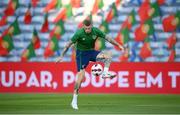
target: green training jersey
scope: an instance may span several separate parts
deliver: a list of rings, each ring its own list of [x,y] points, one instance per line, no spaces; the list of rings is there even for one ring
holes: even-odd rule
[[[75,45],[76,43],[76,49],[81,50],[93,50],[94,48],[96,39],[99,37],[102,39],[105,38],[105,33],[102,32],[102,31],[95,27],[92,27],[92,29],[91,33],[86,33],[84,29],[84,28],[79,29],[74,35],[71,40]]]

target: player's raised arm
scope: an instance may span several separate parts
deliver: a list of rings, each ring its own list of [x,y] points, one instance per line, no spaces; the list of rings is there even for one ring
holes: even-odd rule
[[[124,47],[117,42],[113,39],[107,35],[106,34],[105,38],[107,41],[114,45],[118,47],[123,51],[124,51]]]
[[[56,60],[56,64],[58,62],[61,62],[66,52],[67,52],[69,48],[69,46],[70,48],[73,43],[70,39],[70,42],[69,40],[62,52],[60,56],[60,58],[59,56]]]

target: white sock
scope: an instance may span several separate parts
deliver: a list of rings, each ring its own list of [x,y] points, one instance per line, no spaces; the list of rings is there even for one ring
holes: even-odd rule
[[[109,69],[108,67],[104,67],[104,73],[108,73]]]
[[[75,103],[77,103],[77,99],[78,95],[77,94],[73,94],[73,98],[72,102]]]

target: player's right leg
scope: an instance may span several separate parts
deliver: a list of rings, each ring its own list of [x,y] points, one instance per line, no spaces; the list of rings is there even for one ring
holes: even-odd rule
[[[77,73],[77,79],[75,83],[74,90],[73,98],[71,104],[72,108],[77,110],[78,108],[78,95],[81,84],[84,78],[85,72],[85,70],[83,69],[81,70]]]
[[[77,50],[76,53],[76,62],[78,71],[77,76],[77,78],[74,86],[74,90],[73,97],[71,105],[73,108],[74,109],[78,109],[78,98],[79,90],[81,86],[82,81],[83,81],[85,74],[85,69],[87,66],[89,62],[89,58],[87,57],[86,52],[81,51]]]

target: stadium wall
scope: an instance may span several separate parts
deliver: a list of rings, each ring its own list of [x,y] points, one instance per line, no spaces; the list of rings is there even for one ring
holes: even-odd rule
[[[90,74],[90,68],[93,63],[88,66],[87,69],[84,81],[82,84],[80,92],[83,93],[125,93],[130,94],[128,93],[139,94],[180,94],[180,63],[152,63],[146,62],[148,63],[112,63],[110,70],[117,73],[117,77],[112,79],[105,79],[105,80],[100,77],[95,77]],[[41,62],[37,63],[33,62],[29,63],[16,62],[12,63],[6,62],[2,62],[0,65],[0,93],[69,93],[73,92],[73,88],[76,77],[76,67],[75,63],[67,62],[55,64],[50,62],[48,63],[43,63]]]

